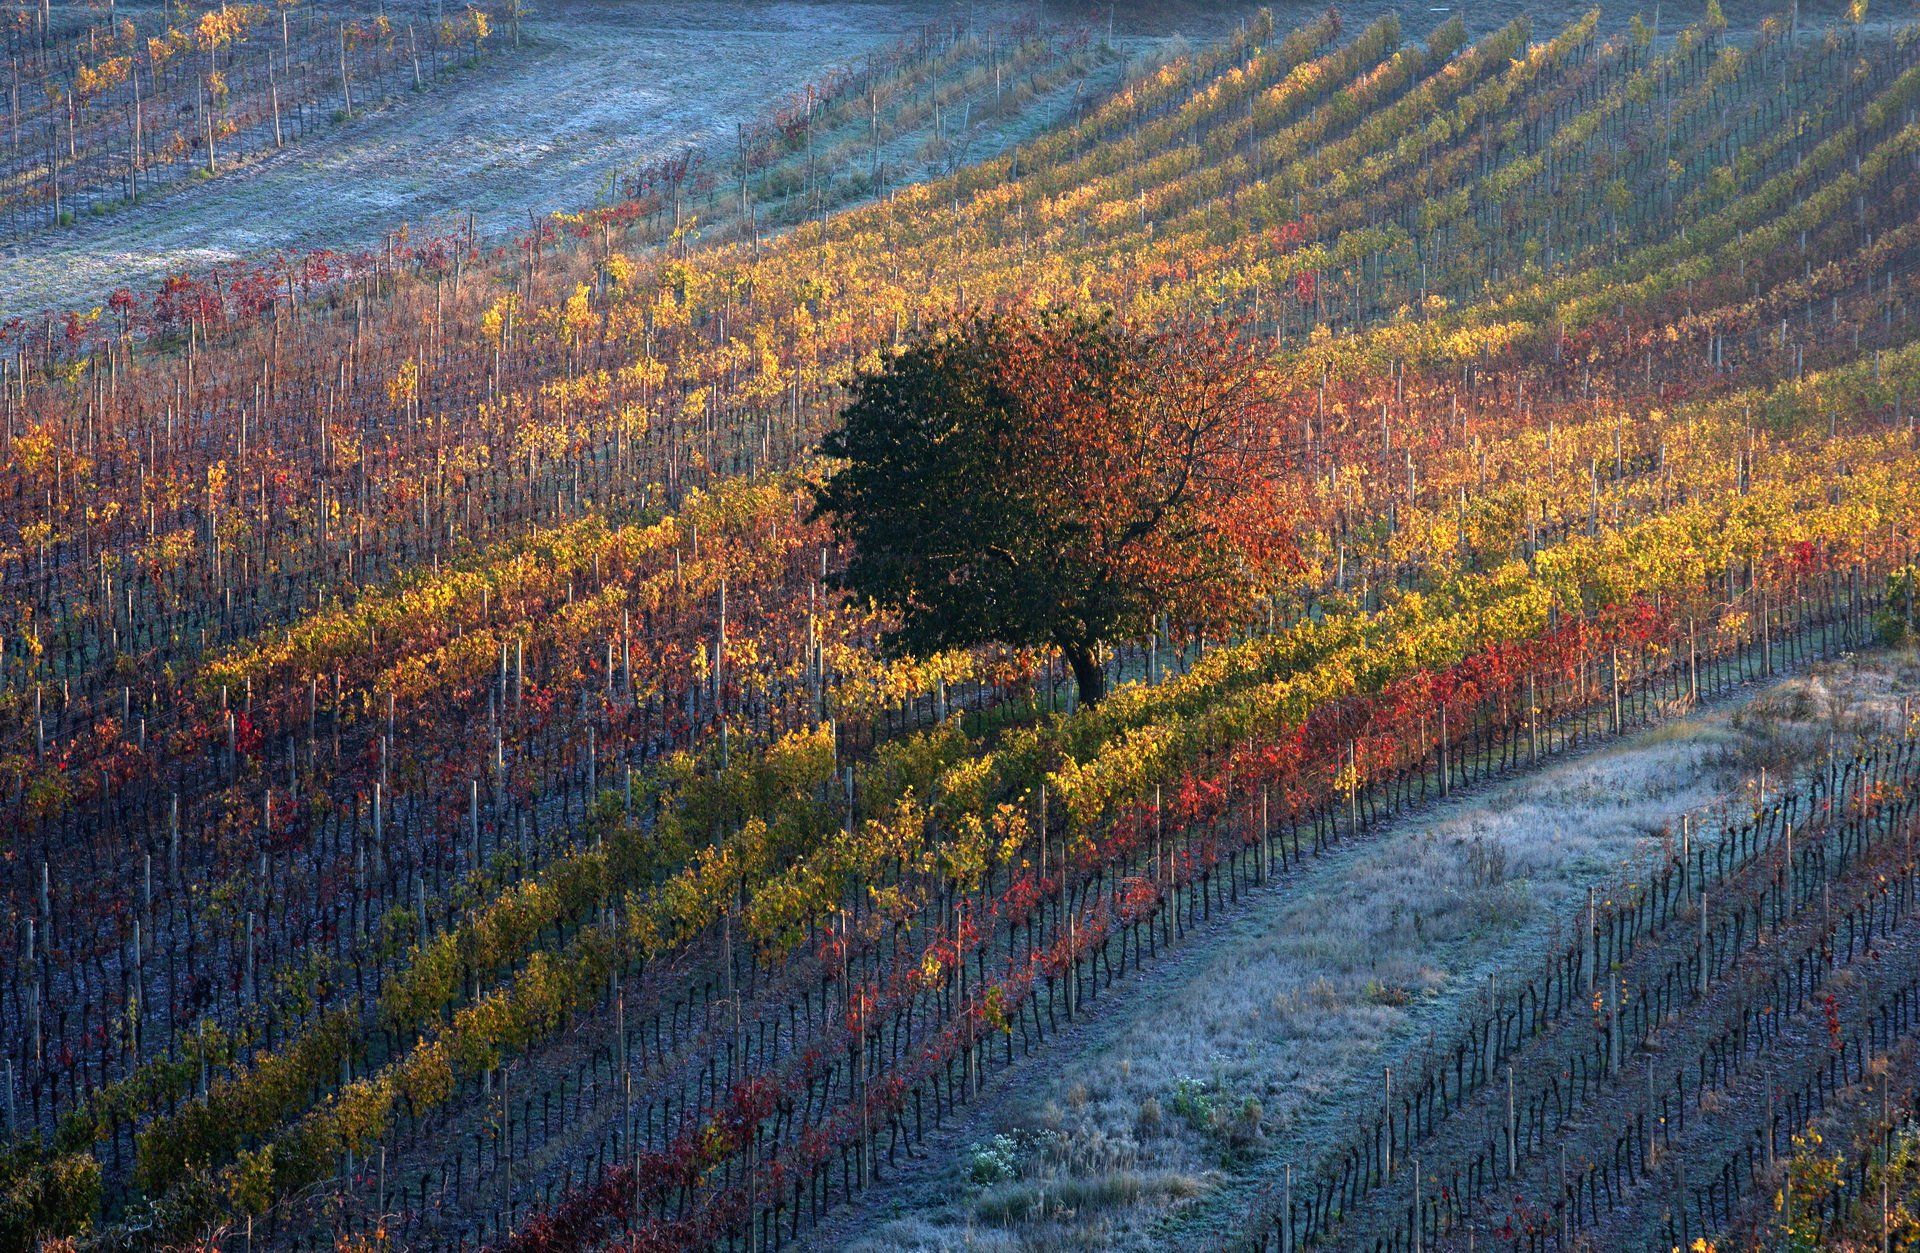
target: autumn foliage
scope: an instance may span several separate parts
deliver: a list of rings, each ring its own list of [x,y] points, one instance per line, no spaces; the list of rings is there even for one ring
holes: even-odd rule
[[[1084,701],[1097,702],[1106,684],[1095,650],[1119,636],[1145,636],[1164,613],[1203,627],[1236,621],[1294,558],[1282,498],[1265,452],[1280,410],[1257,357],[1228,325],[1145,331],[1088,313],[976,314],[911,346],[854,384],[843,428],[827,437],[825,453],[839,461],[818,502],[853,551],[843,577],[851,588],[900,616],[895,642],[928,651],[992,643],[1058,647],[1072,666]]]
[[[1790,41],[1779,29],[1610,38],[1591,14],[1549,33],[1518,20],[1481,35],[1452,19],[1412,41],[1391,18],[1352,30],[1330,14],[1291,27],[1270,17],[1131,79],[1028,142],[925,184],[877,180],[870,137],[938,116],[954,149],[1098,58],[1082,40],[941,27],[744,135],[734,184],[725,151],[655,167],[620,205],[542,223],[500,249],[467,234],[227,268],[0,329],[0,969],[16,1143],[0,1170],[33,1231],[189,1243],[244,1216],[312,1249],[384,1229],[399,1247],[777,1246],[842,1201],[1093,994],[1120,995],[1159,941],[1272,867],[1369,834],[1373,818],[1912,622],[1920,257],[1920,43],[1856,33]]]

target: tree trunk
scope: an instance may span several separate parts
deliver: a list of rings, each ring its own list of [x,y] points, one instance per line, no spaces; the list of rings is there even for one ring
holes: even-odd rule
[[[1085,706],[1094,706],[1104,697],[1106,688],[1106,676],[1103,668],[1099,663],[1091,646],[1075,645],[1062,645],[1062,651],[1073,671],[1078,689],[1080,702]]]

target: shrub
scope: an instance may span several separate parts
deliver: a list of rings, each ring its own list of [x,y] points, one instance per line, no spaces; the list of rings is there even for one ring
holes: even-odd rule
[[[36,1248],[42,1239],[57,1233],[83,1232],[90,1229],[101,1202],[101,1165],[89,1154],[65,1154],[46,1161],[36,1161],[36,1144],[24,1143],[11,1147],[0,1160],[0,1248]]]
[[[1886,606],[1875,615],[1875,628],[1882,641],[1891,647],[1911,642],[1915,637],[1920,618],[1920,566],[1910,565],[1888,574]]]
[[[1194,1130],[1205,1133],[1213,1129],[1218,1108],[1216,1098],[1205,1081],[1183,1076],[1177,1080],[1169,1105],[1173,1112],[1187,1121]]]
[[[1011,1136],[997,1135],[985,1144],[970,1145],[967,1152],[967,1177],[972,1184],[984,1187],[1012,1180],[1018,1176],[1018,1146]]]

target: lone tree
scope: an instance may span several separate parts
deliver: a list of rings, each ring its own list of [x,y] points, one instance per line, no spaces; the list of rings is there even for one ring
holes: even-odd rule
[[[1104,641],[1145,636],[1161,611],[1194,625],[1228,622],[1249,610],[1251,597],[1294,558],[1266,447],[1278,425],[1254,354],[1224,325],[1143,332],[1102,315],[1055,312],[1030,315],[975,315],[919,340],[854,383],[842,428],[827,436],[825,452],[840,462],[818,494],[818,509],[853,550],[843,582],[897,617],[888,641],[898,649],[920,652],[990,643],[1058,647],[1073,670],[1083,702],[1097,703],[1106,689],[1097,649]]]

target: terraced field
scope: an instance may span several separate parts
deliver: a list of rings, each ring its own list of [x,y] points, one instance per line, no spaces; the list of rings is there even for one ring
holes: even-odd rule
[[[1915,1026],[1910,670],[1881,657],[1881,705],[1722,764],[1705,814],[1684,801],[1589,865],[1556,839],[1538,900],[1502,902],[1516,829],[1464,855],[1471,910],[1368,887],[1366,866],[1435,804],[1466,803],[1712,703],[1823,665],[1835,691],[1849,655],[1905,647],[1914,627],[1920,46],[1907,30],[1844,23],[1729,30],[1710,12],[1697,26],[1366,21],[1265,16],[1101,91],[1119,61],[1097,31],[941,24],[750,132],[732,172],[655,162],[606,206],[549,220],[497,252],[456,233],[400,242],[321,275],[270,265],[20,332],[0,392],[0,817],[5,857],[6,1240],[559,1249],[1064,1241],[1340,1247],[1682,1243],[1747,1229],[1799,1133],[1898,1069]],[[963,307],[1105,306],[1136,325],[1223,318],[1264,354],[1278,415],[1261,450],[1287,570],[1226,630],[1172,619],[1101,649],[1110,693],[1089,706],[1049,650],[986,648],[902,656],[882,645],[888,621],[836,579],[850,554],[811,504],[850,378]],[[1350,911],[1285,994],[1375,1029],[1316,1081],[1147,1072],[1132,1121],[1102,1149],[1031,1136],[979,1153],[940,1131],[1041,1067],[1069,1070],[1099,1025],[1226,942],[1249,910]],[[1461,964],[1427,975],[1411,955],[1361,978],[1340,945],[1421,946],[1431,926]],[[886,1205],[926,1177],[962,1178],[918,1224],[883,1226]],[[1311,1013],[1280,999],[1250,1041]],[[961,141],[986,127],[1010,145],[981,161]]]

